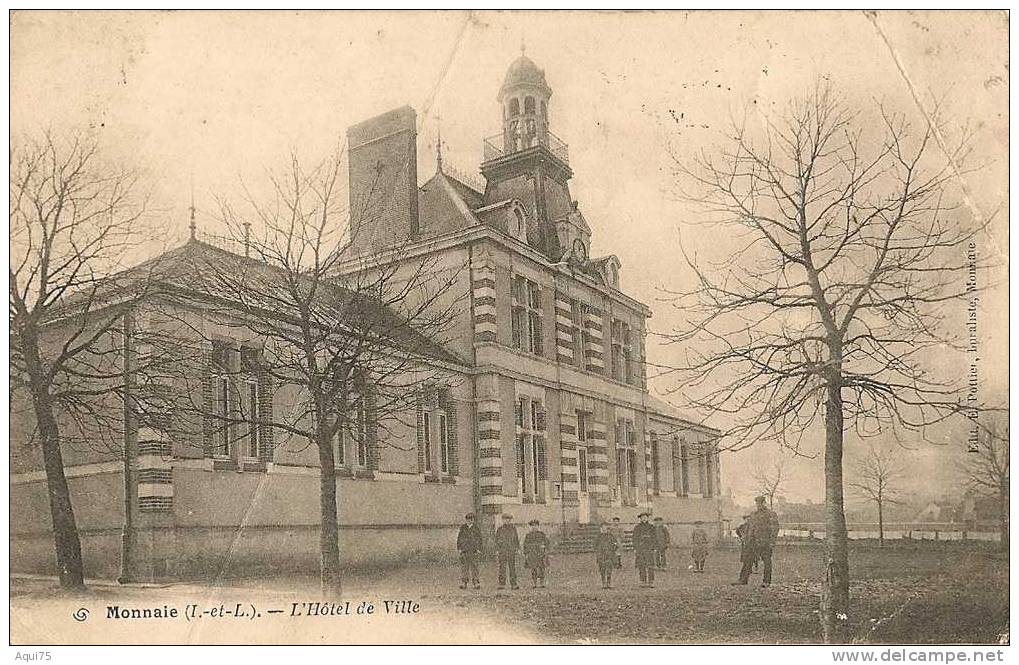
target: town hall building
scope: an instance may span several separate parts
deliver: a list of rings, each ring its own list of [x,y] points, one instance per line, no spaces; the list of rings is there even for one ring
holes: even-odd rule
[[[694,520],[719,524],[722,487],[717,431],[691,420],[648,393],[645,346],[650,308],[624,293],[624,269],[616,255],[592,256],[592,231],[570,190],[571,170],[567,144],[550,131],[552,90],[542,69],[523,54],[508,69],[494,109],[503,131],[483,141],[482,182],[462,175],[438,158],[434,174],[419,185],[416,112],[405,106],[349,128],[347,136],[351,211],[349,241],[342,247],[335,280],[364,271],[399,269],[426,261],[454,275],[456,304],[449,334],[432,341],[425,361],[447,379],[421,384],[407,427],[376,428],[370,408],[361,407],[354,433],[336,443],[337,499],[344,562],[369,565],[454,554],[456,528],[464,513],[476,512],[489,538],[498,516],[509,513],[518,524],[537,518],[555,539],[616,516],[629,525],[645,510],[663,518],[683,543]],[[318,459],[307,443],[286,442],[267,424],[287,409],[288,391],[264,381],[258,340],[218,323],[198,304],[187,314],[202,333],[204,403],[223,414],[245,407],[257,416],[243,436],[178,435],[156,423],[125,423],[122,451],[86,446],[65,451],[65,466],[90,575],[114,575],[128,548],[135,577],[158,578],[317,568]],[[37,452],[19,445],[19,431],[12,425],[11,557],[13,570],[43,572],[53,567],[45,479]],[[195,238],[168,254],[184,275],[197,258],[235,264],[241,271],[267,269]]]

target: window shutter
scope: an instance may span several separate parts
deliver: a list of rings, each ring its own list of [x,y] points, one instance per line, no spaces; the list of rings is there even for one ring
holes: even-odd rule
[[[521,348],[522,344],[522,329],[523,325],[522,320],[523,314],[523,310],[514,306],[511,319],[512,335],[512,344],[514,348]]]
[[[515,419],[517,427],[523,427],[524,421],[523,422],[524,413],[523,400],[517,400],[515,407]]]
[[[535,338],[533,341],[533,345],[534,353],[538,355],[543,355],[543,341],[542,320],[540,312],[533,313]]]
[[[365,434],[367,449],[367,468],[374,471],[380,467],[381,457],[381,446],[378,440],[378,433],[376,413],[377,399],[374,391],[369,389],[365,391],[363,399],[363,409],[359,410],[360,428]]]
[[[517,434],[516,459],[517,478],[525,478],[525,458],[524,451],[526,443],[525,440],[525,435],[521,434]]]
[[[417,442],[418,458],[418,473],[425,473],[425,457],[424,434],[424,413],[423,394],[419,391],[416,403]]]
[[[545,445],[545,441],[544,437],[536,437],[537,445],[536,445],[538,456],[538,480],[547,480],[547,467]]]
[[[615,426],[615,437],[617,449],[625,446],[625,429],[623,421],[617,419]]]
[[[543,406],[539,404],[537,407],[537,414],[536,423],[538,431],[546,431],[546,412]]]
[[[215,433],[215,423],[212,415],[216,406],[215,385],[213,374],[215,363],[215,354],[211,348],[202,350],[202,403],[201,410],[203,455],[207,457],[212,456],[213,452]]]
[[[273,401],[274,391],[274,378],[269,370],[263,365],[259,368],[258,379],[258,398],[259,412],[258,417],[260,421],[258,434],[259,438],[259,460],[266,462],[274,461],[274,429],[273,425],[274,419]]]

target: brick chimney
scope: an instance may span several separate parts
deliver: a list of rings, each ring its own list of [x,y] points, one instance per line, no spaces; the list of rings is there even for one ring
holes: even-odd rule
[[[416,151],[416,113],[410,106],[403,106],[350,127],[347,132],[351,230],[351,245],[346,249],[357,255],[394,248],[418,232],[417,156]]]

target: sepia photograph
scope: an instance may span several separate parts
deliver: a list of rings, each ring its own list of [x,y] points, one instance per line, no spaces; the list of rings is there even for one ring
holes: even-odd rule
[[[50,660],[49,647],[100,645],[126,659],[124,645],[729,645],[738,657],[803,658],[803,645],[826,645],[834,660],[1005,662],[1009,643],[1009,10],[116,10],[13,10],[9,10],[9,654],[12,660]]]

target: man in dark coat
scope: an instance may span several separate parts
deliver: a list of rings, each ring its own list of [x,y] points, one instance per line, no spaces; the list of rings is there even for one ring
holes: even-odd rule
[[[516,527],[512,523],[512,516],[507,513],[502,516],[503,524],[496,530],[495,541],[498,563],[498,589],[505,589],[507,568],[508,569],[511,588],[518,589],[516,569],[516,559],[517,553],[520,549],[520,543]]]
[[[662,569],[666,569],[666,553],[671,541],[671,537],[669,531],[661,517],[654,517],[654,525],[656,533],[656,552],[655,563],[657,568]]]
[[[540,524],[538,520],[532,520],[528,523],[531,528],[525,536],[523,543],[524,564],[531,572],[533,588],[545,588],[548,559],[549,541],[545,533],[540,530]]]
[[[650,513],[643,512],[638,515],[640,521],[635,527],[632,534],[632,541],[635,554],[635,560],[639,575],[640,582],[642,587],[654,588],[654,577],[655,561],[657,550],[657,535],[654,525],[649,521]]]
[[[472,512],[465,515],[465,523],[460,527],[457,540],[457,548],[459,553],[461,566],[461,589],[466,589],[469,581],[475,589],[480,589],[478,562],[482,548],[482,536],[479,528],[475,523],[475,516]]]
[[[610,589],[612,572],[616,565],[617,560],[618,544],[616,536],[610,530],[607,524],[603,523],[600,524],[599,531],[595,541],[595,548],[596,562],[601,578],[603,588]]]
[[[772,552],[779,530],[779,522],[776,514],[766,506],[766,499],[763,495],[755,498],[757,509],[748,519],[744,540],[744,544],[747,554],[743,558],[739,581],[735,584],[744,585],[748,584],[750,574],[755,560],[760,559],[763,567],[763,575],[762,586],[770,586],[772,579]]]

